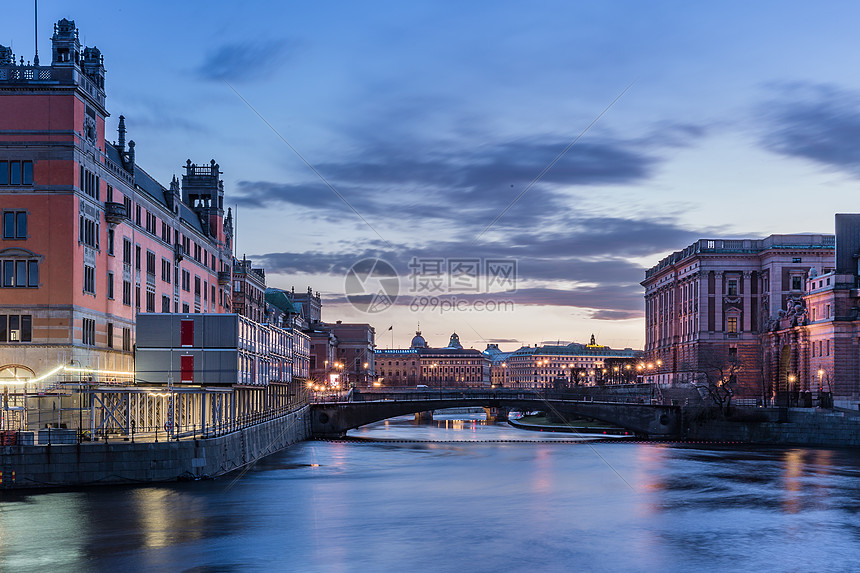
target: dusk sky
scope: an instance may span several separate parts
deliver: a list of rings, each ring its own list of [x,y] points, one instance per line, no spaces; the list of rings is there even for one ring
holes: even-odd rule
[[[43,65],[49,62],[52,24],[63,17],[75,20],[83,44],[100,48],[105,60],[109,139],[115,139],[118,116],[123,113],[139,165],[166,185],[188,159],[201,164],[214,157],[223,170],[227,204],[237,211],[237,252],[265,267],[270,286],[322,292],[325,320],[369,322],[376,327],[378,346],[400,345],[407,345],[419,321],[429,344],[443,347],[454,330],[466,348],[496,341],[505,349],[552,340],[586,342],[591,333],[608,346],[642,348],[644,336],[642,279],[646,268],[700,238],[833,231],[833,213],[860,211],[860,80],[855,59],[860,50],[860,4],[849,2],[398,2],[41,2],[37,44]],[[516,293],[487,292],[483,282],[471,293],[447,282],[433,295],[468,303],[513,301],[513,310],[410,311],[414,298],[429,294],[410,279],[409,261],[461,260],[517,261]],[[402,277],[396,304],[382,312],[362,313],[346,301],[345,277],[352,264],[375,256],[390,262]],[[28,61],[33,57],[33,2],[4,3],[0,42]]]

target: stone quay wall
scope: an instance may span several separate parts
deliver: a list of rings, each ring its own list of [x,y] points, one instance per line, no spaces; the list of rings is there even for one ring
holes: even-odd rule
[[[718,419],[699,421],[691,420],[687,422],[686,439],[697,440],[762,444],[837,447],[860,447],[860,416],[847,412],[830,412],[794,408],[783,414],[783,421],[779,421],[780,414],[777,408],[753,410],[762,414],[767,421],[758,422],[723,420]]]
[[[310,437],[310,418],[309,407],[305,406],[289,414],[214,438],[151,442],[132,442],[118,441],[72,444],[32,445],[17,445],[0,447],[1,489],[39,488],[134,483],[163,482],[221,476]]]

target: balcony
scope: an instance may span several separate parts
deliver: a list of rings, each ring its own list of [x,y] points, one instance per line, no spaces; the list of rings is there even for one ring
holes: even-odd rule
[[[219,271],[218,274],[218,285],[224,286],[230,284],[232,277],[232,273],[228,271]]]
[[[105,208],[105,219],[109,224],[114,225],[119,224],[126,220],[128,215],[125,204],[124,203],[106,202],[104,206]]]

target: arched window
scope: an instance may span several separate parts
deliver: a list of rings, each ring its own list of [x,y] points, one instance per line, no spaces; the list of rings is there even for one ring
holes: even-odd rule
[[[29,368],[21,365],[13,364],[0,366],[0,386],[25,383],[26,382],[35,376],[34,372]]]

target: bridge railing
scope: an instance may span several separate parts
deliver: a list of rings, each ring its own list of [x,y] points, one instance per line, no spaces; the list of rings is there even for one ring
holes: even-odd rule
[[[349,392],[318,393],[312,400],[317,403],[336,402],[420,401],[446,401],[469,400],[505,401],[544,400],[561,401],[646,404],[652,403],[650,395],[597,395],[547,389],[473,389],[467,388],[427,389],[404,388],[395,390],[389,389],[384,390],[362,391],[354,389]]]

